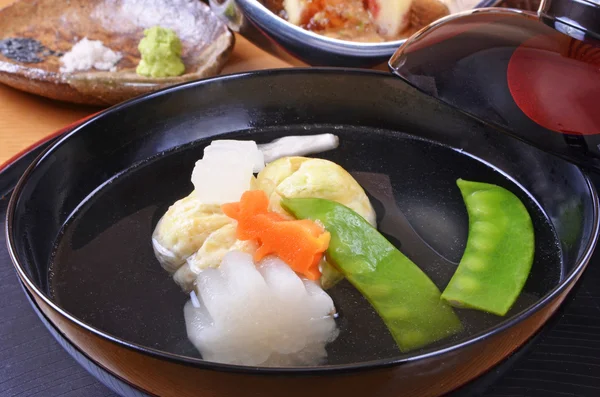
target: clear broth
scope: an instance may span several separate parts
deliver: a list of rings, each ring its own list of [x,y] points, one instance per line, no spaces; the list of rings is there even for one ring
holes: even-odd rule
[[[300,126],[252,130],[252,138],[261,143],[286,135],[309,134],[331,132],[340,136],[340,148],[314,156],[334,161],[364,181],[365,172],[389,178],[389,186],[373,195],[373,186],[363,185],[371,196],[383,233],[420,267],[443,290],[461,257],[468,233],[468,217],[455,179],[460,178],[498,184],[509,189],[519,196],[531,214],[536,235],[536,252],[532,270],[523,292],[507,317],[500,317],[472,310],[455,310],[466,328],[462,333],[418,350],[403,354],[399,351],[381,319],[359,292],[345,280],[329,290],[339,314],[337,322],[341,332],[337,340],[328,346],[328,364],[351,364],[379,359],[407,357],[453,344],[484,332],[529,307],[558,284],[563,274],[563,259],[556,235],[544,212],[528,193],[499,171],[457,150],[398,132],[343,126]],[[175,354],[197,358],[201,356],[187,339],[182,307],[188,299],[154,257],[151,244],[151,235],[157,222],[171,204],[191,191],[190,175],[195,161],[202,156],[202,150],[209,142],[205,140],[161,154],[118,175],[90,195],[68,219],[56,241],[48,277],[50,293],[60,306],[88,324],[125,341]],[[226,135],[232,139],[248,139],[248,131]]]

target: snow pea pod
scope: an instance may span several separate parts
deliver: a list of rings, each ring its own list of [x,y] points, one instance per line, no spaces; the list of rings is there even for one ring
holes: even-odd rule
[[[462,330],[461,322],[448,304],[441,299],[441,294],[434,282],[361,216],[344,205],[329,200],[313,198],[284,198],[281,203],[284,209],[299,219],[310,219],[321,223],[331,235],[329,247],[326,253],[327,257],[366,298],[378,313],[385,323],[401,351],[409,351],[426,345],[454,334]]]
[[[499,186],[485,183],[475,182],[459,179],[457,183],[465,203],[469,218],[469,229],[466,247],[458,267],[441,297],[455,306],[476,309],[504,316],[515,302],[523,287],[532,267],[535,246],[533,226],[529,213],[519,198],[509,191]]]

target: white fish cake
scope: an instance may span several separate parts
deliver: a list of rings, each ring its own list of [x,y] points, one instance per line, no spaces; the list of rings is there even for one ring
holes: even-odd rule
[[[317,134],[319,135],[297,136],[286,136],[275,140],[269,143],[263,144],[258,146],[262,153],[264,161],[268,163],[283,157],[292,156],[304,156],[309,154],[318,153],[335,149],[339,146],[339,138],[333,134]]]
[[[195,307],[190,300],[184,308],[188,337],[200,352],[205,360],[240,365],[281,366],[314,365],[322,363],[326,358],[325,346],[337,338],[339,332],[333,317],[335,308],[332,300],[315,282],[302,279],[280,260],[271,256],[255,265],[250,254],[233,251],[226,254],[220,266],[202,271],[198,276],[195,287],[201,307]]]

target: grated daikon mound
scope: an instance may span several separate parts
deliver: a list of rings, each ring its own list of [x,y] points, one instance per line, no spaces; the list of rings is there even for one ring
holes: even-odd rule
[[[108,48],[99,40],[90,40],[84,38],[73,46],[71,50],[63,55],[60,59],[61,64],[60,71],[66,73],[71,73],[77,71],[86,71],[93,68],[99,70],[116,71],[116,64],[122,58],[121,54]]]
[[[206,269],[199,274],[196,283],[199,305],[189,302],[185,305],[184,312],[188,336],[205,360],[231,364],[258,366],[303,366],[321,364],[326,358],[326,344],[335,340],[339,333],[332,315],[336,311],[332,299],[314,282],[301,279],[285,262],[273,257],[266,258],[256,266],[249,254],[234,251],[226,254],[219,268]]]

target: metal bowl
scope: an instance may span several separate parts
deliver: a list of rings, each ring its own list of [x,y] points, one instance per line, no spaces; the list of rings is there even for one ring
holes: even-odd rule
[[[227,23],[232,30],[238,32],[263,49],[297,65],[299,61],[315,66],[372,67],[387,61],[405,40],[398,40],[379,43],[369,43],[345,41],[323,36],[301,28],[276,15],[266,7],[258,0],[209,0],[209,4],[214,12]],[[492,7],[503,0],[481,0],[474,8]],[[460,10],[471,9],[465,7]]]

